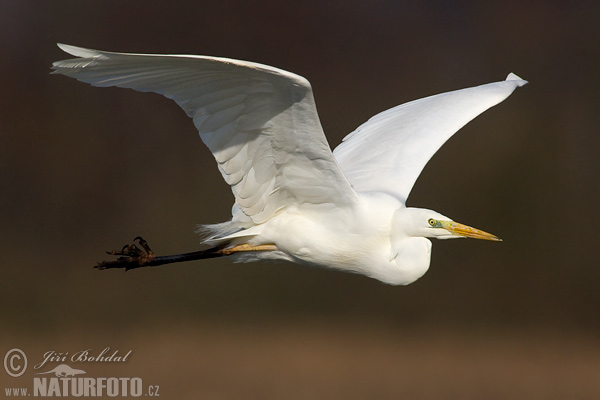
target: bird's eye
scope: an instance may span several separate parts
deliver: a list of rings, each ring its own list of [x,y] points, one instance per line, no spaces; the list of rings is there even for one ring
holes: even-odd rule
[[[432,218],[431,217],[428,221],[429,225],[433,227],[436,225],[436,220]]]

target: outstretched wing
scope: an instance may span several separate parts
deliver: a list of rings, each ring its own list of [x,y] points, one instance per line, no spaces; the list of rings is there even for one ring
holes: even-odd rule
[[[235,197],[234,220],[257,224],[268,220],[274,213],[292,203],[333,203],[339,205],[353,204],[356,195],[338,166],[322,131],[309,82],[300,76],[265,65],[229,59],[203,56],[130,54],[99,51],[59,44],[62,50],[80,58],[54,62],[54,71],[100,87],[116,86],[161,94],[175,101],[193,120],[202,140],[214,155],[224,179],[231,187]]]
[[[489,108],[503,101],[517,88],[528,83],[511,72],[505,81],[497,82],[436,95],[413,101],[393,108],[376,115],[345,137],[343,142],[334,150],[334,155],[344,173],[356,191],[375,191],[388,192],[405,203],[415,182],[428,161],[449,138],[470,121]]]

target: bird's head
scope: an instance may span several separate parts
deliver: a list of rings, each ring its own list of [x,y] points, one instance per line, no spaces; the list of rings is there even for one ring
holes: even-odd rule
[[[405,226],[402,229],[410,236],[435,238],[440,239],[447,239],[465,237],[495,241],[501,241],[501,239],[494,235],[472,227],[456,222],[445,216],[432,210],[416,208],[405,208],[400,222]]]

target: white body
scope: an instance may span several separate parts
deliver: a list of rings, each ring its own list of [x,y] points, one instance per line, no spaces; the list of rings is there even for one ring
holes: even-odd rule
[[[415,281],[428,270],[432,243],[425,237],[450,238],[465,236],[499,241],[495,236],[457,223],[435,211],[405,207],[406,200],[417,178],[428,161],[447,139],[477,115],[508,97],[513,90],[527,83],[512,73],[503,81],[436,95],[401,105],[376,115],[345,138],[343,143],[332,152],[321,128],[310,84],[306,79],[292,73],[256,63],[213,57],[134,54],[104,52],[59,44],[64,51],[81,58],[56,62],[53,66],[56,72],[99,86],[116,86],[159,93],[174,100],[193,120],[202,140],[212,152],[225,181],[231,186],[235,199],[231,221],[202,228],[209,234],[204,243],[234,247],[241,245],[275,245],[276,251],[242,251],[231,254],[238,261],[252,261],[260,259],[281,259],[363,274],[387,283],[405,285]]]
[[[239,261],[254,261],[260,259],[280,259],[363,274],[389,284],[407,284],[420,278],[428,269],[430,262],[431,241],[423,237],[409,237],[401,234],[401,230],[395,237],[393,227],[401,221],[403,213],[406,209],[403,204],[393,197],[382,193],[359,193],[357,204],[351,208],[339,208],[332,204],[292,206],[262,224],[239,232],[233,243],[248,243],[254,245],[275,243],[280,251],[268,252],[251,252],[237,253],[234,257]]]

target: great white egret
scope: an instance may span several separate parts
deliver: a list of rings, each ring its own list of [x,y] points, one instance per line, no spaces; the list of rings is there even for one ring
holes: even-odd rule
[[[99,263],[98,268],[137,268],[193,259],[228,256],[237,261],[284,260],[363,274],[389,284],[407,285],[421,277],[430,268],[431,238],[444,239],[464,237],[500,241],[496,236],[456,222],[433,210],[406,207],[405,203],[416,180],[429,159],[459,129],[482,112],[506,99],[515,89],[528,83],[512,73],[502,81],[431,96],[395,107],[374,116],[347,136],[332,153],[320,124],[310,83],[303,77],[280,69],[251,62],[206,56],[133,54],[100,51],[59,44],[60,49],[78,58],[54,62],[55,72],[101,87],[114,86],[161,94],[175,101],[193,120],[202,140],[214,155],[223,178],[231,187],[235,198],[231,221],[204,226],[206,250],[180,255],[156,256],[142,238],[136,238],[143,249],[133,244],[111,253],[122,256],[118,260]]]

